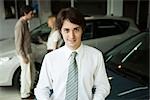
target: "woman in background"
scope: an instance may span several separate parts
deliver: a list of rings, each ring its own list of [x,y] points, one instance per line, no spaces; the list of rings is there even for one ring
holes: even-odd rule
[[[48,17],[48,22],[47,20],[48,26],[51,30],[51,31],[48,37],[48,41],[47,42],[43,41],[40,37],[39,40],[40,42],[46,44],[47,46],[47,52],[50,52],[58,48],[62,45],[63,41],[62,37],[61,36],[61,35],[57,29],[55,25],[56,23],[56,16],[52,15]]]

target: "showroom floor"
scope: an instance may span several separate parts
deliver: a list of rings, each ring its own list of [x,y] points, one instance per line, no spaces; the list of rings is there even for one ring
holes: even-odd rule
[[[0,100],[21,100],[19,90],[14,87],[0,87]]]

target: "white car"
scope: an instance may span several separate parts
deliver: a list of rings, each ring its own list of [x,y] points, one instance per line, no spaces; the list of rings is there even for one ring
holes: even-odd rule
[[[105,53],[115,46],[116,45],[123,41],[127,38],[139,32],[139,30],[132,20],[131,20],[127,18],[110,16],[111,17],[105,16],[101,17],[86,17],[86,28],[85,32],[83,36],[83,43],[94,47],[100,50],[104,53]],[[19,76],[20,71],[20,67],[19,61],[16,55],[15,47],[14,42],[14,38],[10,38],[12,39],[6,39],[0,40],[0,86],[9,86],[13,85],[13,83],[17,81]],[[32,44],[33,54],[35,58],[36,67],[39,72],[40,68],[40,65],[44,56],[46,53],[46,45],[44,44],[39,43],[38,39],[39,35],[43,40],[47,41],[48,36],[50,32],[50,30],[47,25],[47,23],[43,23],[45,24],[42,24],[38,27],[31,31],[32,35]]]

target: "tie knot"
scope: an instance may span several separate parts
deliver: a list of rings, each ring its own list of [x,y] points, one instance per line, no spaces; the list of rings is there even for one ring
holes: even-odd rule
[[[77,52],[73,52],[72,51],[71,56],[75,58],[77,54]]]

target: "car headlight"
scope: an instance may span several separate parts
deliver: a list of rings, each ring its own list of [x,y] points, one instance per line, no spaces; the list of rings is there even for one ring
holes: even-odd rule
[[[11,57],[0,57],[0,65],[3,64],[3,63],[8,61],[11,60]]]

